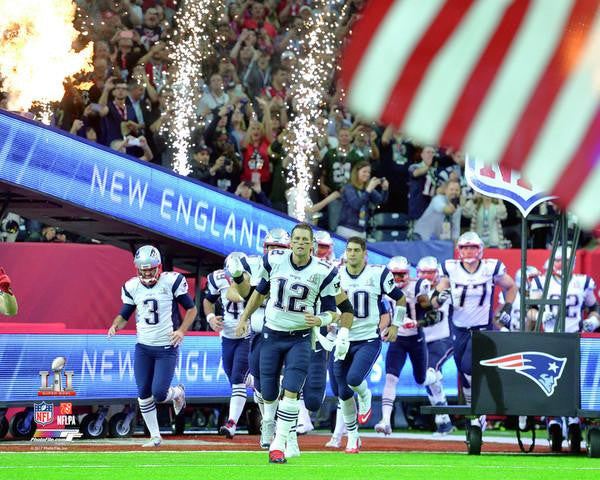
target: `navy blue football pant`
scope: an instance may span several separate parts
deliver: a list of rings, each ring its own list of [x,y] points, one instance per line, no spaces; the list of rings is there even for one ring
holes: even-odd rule
[[[453,353],[457,368],[460,375],[464,386],[470,389],[470,380],[464,376],[472,377],[472,330],[487,330],[488,326],[487,325],[475,327],[469,329],[455,326],[456,325],[451,324],[451,333],[454,352]]]
[[[231,385],[245,383],[249,368],[248,365],[250,339],[245,338],[239,339],[231,339],[222,337],[222,352],[223,368]]]
[[[427,344],[428,356],[428,366],[437,371],[441,371],[443,364],[452,356],[453,350],[452,341],[450,337],[448,337],[441,339],[432,341]]]
[[[320,351],[311,351],[310,362],[305,384],[302,390],[305,405],[308,410],[314,412],[318,411],[322,404],[325,395],[327,372],[327,351],[318,345]]]
[[[300,393],[305,382],[308,372],[311,354],[311,329],[288,332],[284,332],[272,330],[265,326],[262,333],[262,344],[260,350],[260,373],[261,393],[265,401],[272,402],[278,398],[280,374],[285,364],[285,371],[283,377],[282,388],[290,392]]]
[[[137,343],[135,347],[134,364],[134,374],[138,390],[138,398],[145,399],[153,396],[155,402],[159,403],[165,401],[173,378],[179,350],[178,347],[168,346],[149,346]]]
[[[335,376],[334,369],[334,353],[333,351],[329,353],[327,363],[327,367],[329,375],[329,379],[332,392],[335,397],[339,397],[339,390],[337,381]]]
[[[248,360],[250,373],[253,377],[253,382],[254,388],[257,392],[261,392],[260,373],[260,353],[262,342],[262,333],[254,333],[250,341],[249,352],[249,356]]]
[[[406,336],[398,335],[396,341],[390,344],[387,352],[385,365],[386,373],[394,376],[399,377],[408,356],[411,362],[413,371],[413,376],[417,384],[424,384],[428,365],[428,352],[423,330],[421,327],[416,335]]]
[[[378,337],[373,339],[358,341],[351,341],[348,352],[344,360],[334,361],[333,368],[338,386],[339,398],[343,400],[348,400],[354,396],[354,392],[349,386],[355,387],[359,386],[371,370],[381,351],[381,339]]]

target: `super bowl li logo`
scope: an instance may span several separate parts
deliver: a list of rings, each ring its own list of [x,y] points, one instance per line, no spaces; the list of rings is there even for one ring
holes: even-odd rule
[[[51,366],[52,374],[52,383],[50,383],[50,372],[46,370],[39,372],[41,379],[41,386],[37,396],[75,396],[76,394],[72,383],[74,371],[63,371],[67,361],[65,357],[56,357],[52,362]],[[63,389],[63,373],[65,378],[65,384]]]

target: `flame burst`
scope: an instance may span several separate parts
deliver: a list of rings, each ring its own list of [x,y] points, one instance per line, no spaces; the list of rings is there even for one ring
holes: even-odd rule
[[[73,45],[80,33],[72,26],[77,6],[70,0],[20,0],[16,1],[0,0],[0,75],[3,79],[3,89],[8,95],[8,107],[12,110],[28,110],[34,102],[45,104],[62,99],[64,92],[63,80],[81,71],[91,71],[92,65],[93,46],[90,42],[81,52],[74,51]]]
[[[299,59],[297,66],[292,70],[291,81],[291,93],[296,103],[297,114],[288,125],[288,134],[284,141],[284,148],[292,159],[288,172],[288,183],[296,188],[296,197],[294,217],[302,221],[306,220],[306,209],[310,204],[310,189],[314,187],[313,170],[318,149],[317,138],[319,133],[315,121],[321,114],[325,96],[335,68],[336,56],[339,41],[336,37],[335,33],[343,16],[331,10],[324,0],[315,2],[316,11],[313,18],[309,19],[309,31],[306,37],[300,41],[300,50],[296,52]]]

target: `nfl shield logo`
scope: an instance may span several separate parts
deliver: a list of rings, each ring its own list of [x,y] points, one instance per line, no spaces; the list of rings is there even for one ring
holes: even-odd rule
[[[45,425],[51,423],[53,420],[53,404],[43,402],[41,403],[34,403],[34,418],[36,423],[40,425]]]

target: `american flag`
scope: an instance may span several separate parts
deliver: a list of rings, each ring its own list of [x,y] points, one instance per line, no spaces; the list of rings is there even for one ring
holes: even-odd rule
[[[364,117],[397,126],[405,133],[424,143],[453,146],[478,157],[488,163],[497,163],[522,172],[524,176],[544,190],[558,197],[557,202],[577,215],[584,229],[600,225],[600,165],[598,158],[600,147],[600,6],[599,0],[371,0],[356,24],[342,58],[342,82],[346,89],[348,106]]]

